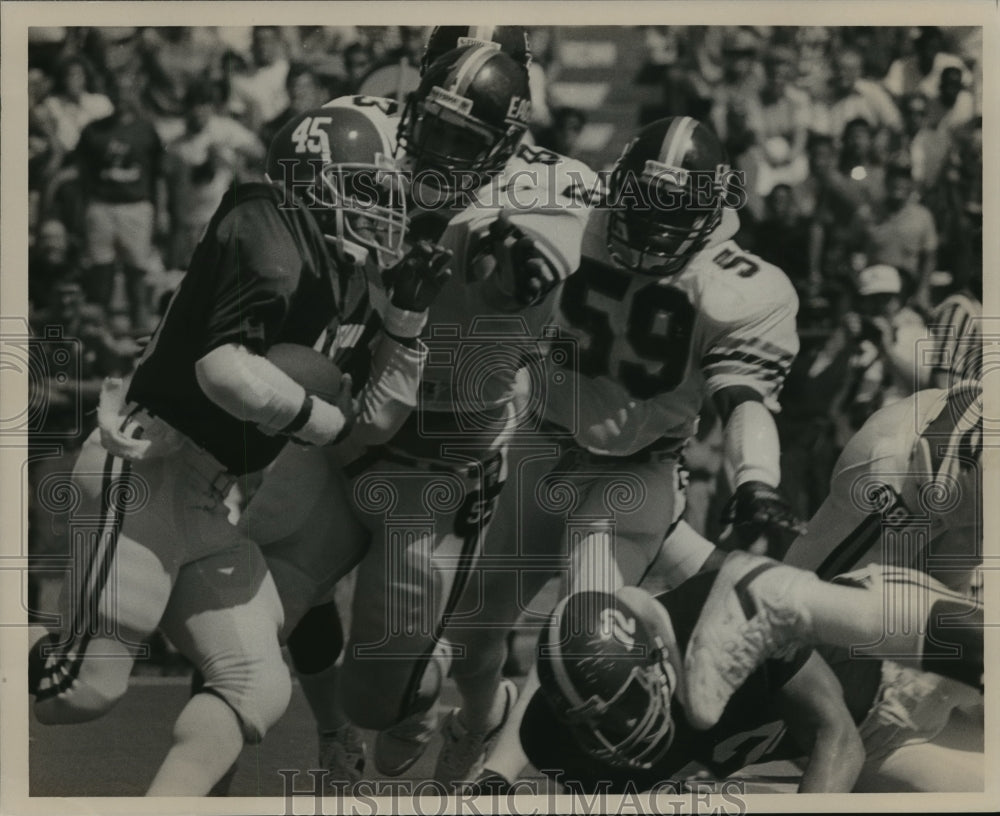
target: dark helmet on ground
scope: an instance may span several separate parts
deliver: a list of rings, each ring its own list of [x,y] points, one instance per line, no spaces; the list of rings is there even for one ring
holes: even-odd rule
[[[409,97],[401,118],[398,131],[398,149],[406,159],[409,170],[415,174],[433,170],[444,177],[438,183],[449,189],[457,172],[471,172],[485,177],[500,172],[513,153],[526,130],[530,113],[530,95],[526,70],[511,57],[498,49],[472,45],[450,50],[429,67],[416,91]]]
[[[721,222],[723,211],[734,182],[725,152],[718,138],[708,127],[691,117],[681,116],[662,119],[645,126],[627,146],[613,168],[609,181],[608,247],[613,259],[622,266],[636,271],[659,275],[672,275],[682,270],[690,258],[702,249]]]
[[[501,50],[527,69],[531,61],[531,54],[527,29],[522,26],[435,26],[427,41],[420,67],[421,77],[434,61],[455,48],[471,45],[483,45]]]
[[[394,145],[367,110],[354,107],[321,107],[294,116],[276,135],[269,146],[266,167],[267,177],[304,201],[315,215],[328,239],[335,243],[349,241],[373,251],[382,266],[390,265],[401,257],[406,226],[406,205],[402,177],[392,161]]]
[[[668,648],[676,648],[666,611],[648,592],[629,586],[613,594],[590,591],[571,594],[558,605],[539,640],[537,668],[542,692],[558,718],[567,725],[581,748],[599,760],[622,768],[649,769],[669,750],[673,734],[671,700],[678,678],[668,658]]]

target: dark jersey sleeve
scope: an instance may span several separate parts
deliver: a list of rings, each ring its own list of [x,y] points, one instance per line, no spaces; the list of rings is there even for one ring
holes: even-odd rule
[[[259,198],[242,203],[227,214],[217,225],[219,252],[216,271],[218,286],[213,298],[214,309],[209,318],[204,345],[204,353],[229,343],[241,344],[256,354],[263,354],[279,334],[289,313],[292,297],[297,288],[302,266],[302,259],[291,235],[270,200]]]

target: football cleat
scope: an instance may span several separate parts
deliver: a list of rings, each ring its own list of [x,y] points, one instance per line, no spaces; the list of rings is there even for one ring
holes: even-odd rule
[[[328,787],[339,788],[345,785],[352,785],[360,781],[364,776],[366,760],[366,747],[359,729],[349,723],[339,728],[319,735],[319,767],[328,772],[324,782]]]
[[[498,725],[489,731],[481,732],[470,731],[461,723],[460,708],[454,708],[446,717],[442,731],[444,742],[435,767],[434,778],[439,782],[453,784],[472,779],[480,772],[483,761],[509,717],[518,696],[517,688],[511,680],[503,679],[498,689],[498,695],[502,695],[504,706],[501,720]]]
[[[429,710],[410,715],[395,725],[379,732],[376,737],[374,747],[374,760],[376,768],[380,774],[393,777],[403,774],[419,760],[438,729],[439,717],[435,707]]]
[[[820,580],[814,573],[787,566],[767,558],[738,551],[730,553],[716,577],[687,647],[685,662],[687,719],[698,729],[709,729],[719,720],[731,696],[766,659],[785,657],[800,645],[811,641],[811,624],[807,603],[811,585]]]

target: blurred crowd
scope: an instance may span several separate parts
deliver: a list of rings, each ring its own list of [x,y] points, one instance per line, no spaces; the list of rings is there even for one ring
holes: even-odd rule
[[[787,273],[800,293],[802,351],[785,389],[781,429],[787,492],[805,519],[824,495],[833,460],[848,437],[878,406],[934,382],[916,359],[938,303],[953,292],[982,300],[982,42],[979,28],[701,27],[630,28],[645,65],[631,81],[637,98],[634,120],[618,123],[615,150],[635,127],[662,116],[688,114],[710,123],[724,141],[734,166],[744,172],[748,197],[738,241]],[[395,26],[233,27],[31,28],[29,48],[30,307],[34,324],[62,330],[43,344],[52,376],[37,398],[45,401],[44,428],[60,434],[69,458],[89,429],[100,379],[129,369],[140,339],[152,329],[223,192],[235,181],[259,178],[268,140],[295,114],[347,93],[402,97],[416,85],[427,29]],[[550,91],[560,75],[559,28],[534,28],[532,35],[533,139],[542,146],[576,156],[581,135],[596,112],[562,106]],[[703,448],[692,452],[692,495],[714,479],[718,468],[709,421],[703,423]],[[77,377],[57,379],[55,359],[62,346]],[[35,460],[34,484],[62,463],[52,457]],[[46,516],[34,535],[58,535],[59,518]]]

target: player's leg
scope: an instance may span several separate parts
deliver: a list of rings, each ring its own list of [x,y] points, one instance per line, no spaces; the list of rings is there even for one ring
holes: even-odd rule
[[[452,616],[476,562],[506,474],[503,449],[477,453],[464,464],[448,470],[429,470],[408,462],[382,460],[354,482],[354,500],[372,535],[372,544],[357,573],[350,639],[343,666],[344,708],[355,724],[379,730],[374,756],[381,773],[400,774],[421,755],[436,725],[435,703],[447,668],[447,649],[442,640],[445,623]]]
[[[367,549],[369,532],[355,517],[345,477],[324,450],[288,445],[271,467],[240,520],[241,527],[259,542],[281,599],[285,617],[284,633],[292,664],[317,725],[320,766],[328,771],[327,783],[333,785],[359,781],[364,771],[365,747],[359,731],[348,720],[339,703],[339,659],[343,644],[343,633],[338,608],[332,596],[336,583],[349,573]]]
[[[290,676],[281,656],[279,638],[283,613],[276,589],[259,549],[234,530],[230,537],[235,546],[183,566],[161,624],[164,631],[205,677],[203,689],[189,700],[174,725],[172,746],[149,788],[148,795],[206,795],[236,760],[245,742],[256,745],[284,712],[291,694]]]
[[[971,792],[983,790],[985,781],[984,732],[981,704],[983,697],[969,687],[935,674],[912,669],[888,661],[883,664],[882,682],[871,710],[859,727],[866,748],[867,758],[855,788],[859,792]]]
[[[435,769],[435,779],[446,784],[476,777],[483,759],[509,715],[516,696],[516,688],[510,680],[504,681],[502,669],[507,656],[508,636],[533,597],[560,568],[564,512],[548,512],[540,505],[538,489],[559,458],[557,444],[520,448],[512,446],[510,474],[486,538],[483,555],[456,612],[455,623],[445,634],[454,649],[451,673],[461,697],[461,707],[450,711],[442,729],[444,741]]]
[[[974,689],[981,689],[984,661],[984,611],[981,605],[920,571],[898,567],[873,566],[837,577],[832,584],[824,584],[809,600],[810,640],[849,648],[855,656],[881,657],[958,681]]]
[[[890,658],[953,678],[976,688],[981,684],[983,652],[982,607],[921,572],[905,568],[872,565],[831,582],[820,581],[815,574],[743,552],[730,553],[720,570],[688,645],[685,662],[687,678],[689,719],[697,726],[706,729],[716,722],[731,694],[761,662],[792,644],[823,643],[849,648],[857,655]]]
[[[143,641],[155,630],[168,600],[179,563],[171,545],[177,536],[172,503],[177,470],[167,459],[133,464],[106,453],[96,431],[85,443],[66,489],[79,495],[79,509],[69,521],[73,563],[64,582],[61,600],[62,627],[34,643],[29,658],[30,683],[38,719],[44,723],[75,723],[94,719],[107,711],[124,695],[135,658],[143,653]]]

